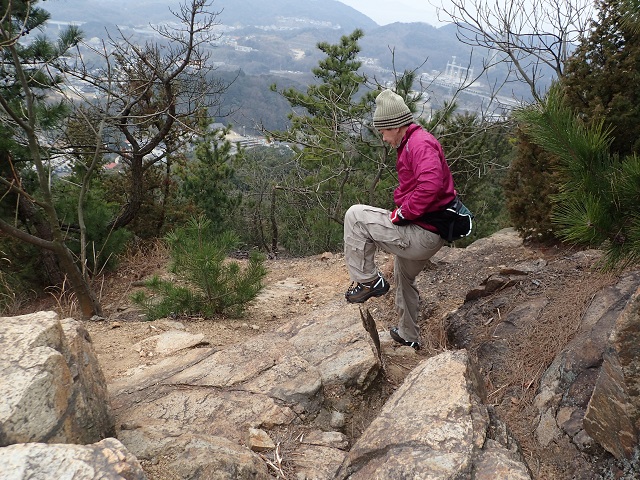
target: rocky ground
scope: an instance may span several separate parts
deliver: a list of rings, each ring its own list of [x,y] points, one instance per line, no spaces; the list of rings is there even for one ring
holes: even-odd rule
[[[536,479],[592,478],[578,473],[589,470],[575,460],[575,453],[556,444],[541,449],[532,436],[538,413],[532,404],[541,375],[556,355],[573,336],[581,314],[597,291],[616,282],[617,275],[600,273],[592,268],[600,254],[596,252],[577,252],[567,248],[526,246],[513,232],[506,232],[503,236],[480,240],[469,249],[479,251],[476,256],[460,255],[465,250],[444,247],[420,276],[419,283],[423,295],[422,320],[424,348],[418,352],[418,360],[455,347],[445,327],[447,315],[462,306],[470,291],[483,288],[483,282],[492,275],[526,263],[543,266],[524,280],[505,286],[500,305],[492,304],[492,317],[471,328],[467,348],[474,354],[478,354],[491,336],[495,325],[525,300],[538,297],[549,301],[544,318],[517,338],[507,351],[509,358],[496,361],[491,368],[483,367],[489,400],[509,426],[522,446],[528,465]],[[242,318],[178,318],[190,333],[202,333],[204,343],[214,346],[230,345],[276,328],[288,319],[312,311],[321,319],[324,304],[341,300],[350,282],[341,255],[326,254],[305,258],[284,258],[267,261],[266,291],[249,307]],[[155,359],[135,346],[143,339],[161,332],[164,327],[158,322],[145,322],[140,311],[132,306],[129,298],[139,281],[155,273],[166,274],[166,251],[155,246],[130,255],[115,273],[106,278],[100,287],[106,320],[86,323],[108,383],[136,367],[153,363]],[[378,401],[363,400],[363,412],[355,414],[350,431],[352,438],[358,436],[374,416],[383,399],[394,387],[382,379],[374,394]],[[381,331],[395,325],[393,290],[385,297],[369,301],[367,305]],[[382,271],[391,277],[393,258],[382,253],[377,257]],[[59,301],[38,307],[65,309],[71,306]],[[161,479],[163,474],[156,470],[151,477]],[[478,299],[475,305],[481,305],[486,300]]]

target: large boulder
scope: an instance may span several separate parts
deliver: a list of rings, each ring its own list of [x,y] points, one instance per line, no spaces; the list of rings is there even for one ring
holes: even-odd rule
[[[0,475],[3,480],[55,479],[92,480],[143,480],[147,478],[136,458],[117,440],[113,438],[108,438],[91,445],[47,444],[39,443],[17,444],[6,447],[0,448]]]
[[[342,479],[360,479],[383,478],[388,480],[413,478],[416,472],[422,472],[424,479],[467,478],[495,479],[497,472],[501,472],[502,478],[517,479],[531,479],[530,474],[513,442],[504,442],[504,436],[490,435],[492,423],[485,401],[484,384],[465,350],[446,352],[421,363],[408,375],[403,384],[389,399],[382,410],[351,449],[337,476]]]
[[[605,353],[602,367],[584,417],[584,427],[587,433],[608,451],[619,459],[632,459],[637,450],[640,434],[640,288],[635,293],[622,313],[618,318]]]
[[[90,444],[115,434],[114,422],[110,414],[106,382],[95,355],[88,332],[80,323],[70,318],[59,320],[55,312],[39,312],[34,314],[12,317],[0,317],[0,385],[0,446],[30,442]]]

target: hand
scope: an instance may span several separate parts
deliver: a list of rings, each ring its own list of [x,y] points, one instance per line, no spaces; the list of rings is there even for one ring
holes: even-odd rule
[[[401,211],[401,207],[399,207],[395,209],[390,213],[389,217],[392,223],[396,225],[404,225],[408,223],[408,222],[403,216]]]

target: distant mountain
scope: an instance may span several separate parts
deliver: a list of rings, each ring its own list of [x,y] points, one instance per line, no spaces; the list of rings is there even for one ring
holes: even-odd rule
[[[213,0],[211,9],[218,12],[220,40],[211,45],[210,55],[221,77],[236,80],[224,97],[226,110],[235,112],[225,120],[236,125],[245,125],[248,129],[262,121],[271,129],[285,128],[289,106],[281,97],[269,90],[269,85],[294,86],[301,91],[316,80],[311,73],[323,56],[317,47],[319,42],[337,43],[342,35],[348,35],[358,27],[366,34],[360,41],[363,72],[381,83],[393,81],[395,71],[400,74],[406,69],[432,76],[424,81],[440,93],[432,96],[435,109],[456,87],[433,81],[434,77],[440,79],[451,69],[471,67],[480,72],[483,52],[476,52],[471,65],[471,48],[457,41],[455,25],[435,27],[425,23],[397,23],[381,26],[365,15],[336,0]],[[142,41],[149,41],[156,33],[147,25],[174,22],[175,18],[170,12],[178,10],[182,0],[48,0],[38,4],[51,13],[51,22],[54,32],[58,23],[79,22],[86,38],[104,38],[107,31],[117,38],[116,26]],[[458,97],[457,102],[462,109],[476,110],[485,100],[481,91],[473,97]],[[498,67],[491,73],[496,78],[505,77],[504,69]],[[487,83],[495,83],[492,77]]]
[[[358,27],[366,33],[361,41],[362,55],[378,59],[381,66],[390,68],[393,59],[396,70],[415,69],[427,61],[423,68],[443,70],[452,57],[468,57],[469,49],[457,41],[454,27],[434,27],[425,23],[395,23],[381,27],[367,16],[336,0],[213,0],[211,9],[219,13],[218,20],[223,26],[228,26],[226,34],[235,38],[234,50],[228,52],[221,48],[217,52],[220,62],[241,68],[249,74],[264,74],[274,70],[291,70],[309,72],[318,62],[316,46],[320,41],[335,42]],[[105,29],[113,31],[115,26],[126,27],[137,27],[174,21],[171,10],[176,11],[179,7],[181,0],[48,0],[38,4],[51,13],[51,22],[82,22],[82,28],[88,38],[104,36]],[[251,47],[251,51],[238,53],[236,45]]]
[[[241,0],[215,0],[213,5],[217,10],[220,6],[223,10],[220,16],[221,21],[226,24],[255,25],[268,25],[277,23],[283,17],[298,17],[305,18],[319,22],[327,22],[334,26],[350,32],[356,28],[371,29],[378,26],[373,20],[356,10],[336,0]]]
[[[406,69],[412,70],[418,68],[422,71],[428,72],[434,70],[444,71],[447,65],[455,56],[458,62],[463,63],[468,62],[471,48],[459,42],[456,36],[456,27],[452,25],[437,27],[424,23],[392,23],[369,31],[365,29],[365,35],[360,42],[363,55],[379,59],[384,64],[390,66],[393,60],[397,71],[401,72]]]
[[[340,28],[344,30],[352,30],[356,28],[370,29],[378,25],[373,20],[349,6],[335,0],[214,0],[211,5],[211,11],[221,12],[217,20],[226,25],[255,25],[262,26],[276,24],[282,21],[283,17],[297,17],[325,23],[332,28]],[[180,4],[179,0],[48,0],[38,5],[52,14],[52,20],[56,21],[101,22],[105,24],[116,24],[122,26],[132,26],[163,22],[171,19],[170,9],[176,11]]]

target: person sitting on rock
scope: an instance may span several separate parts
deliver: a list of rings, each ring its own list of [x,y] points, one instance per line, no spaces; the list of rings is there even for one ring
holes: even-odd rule
[[[349,303],[364,303],[367,299],[387,294],[390,285],[379,271],[375,263],[376,247],[395,256],[394,275],[396,291],[395,302],[399,325],[391,329],[390,334],[395,341],[418,350],[420,346],[420,333],[418,324],[419,294],[415,280],[428,261],[443,245],[444,241],[439,235],[436,228],[419,218],[426,213],[441,210],[456,197],[453,179],[441,146],[434,136],[413,121],[413,115],[401,96],[388,89],[378,94],[373,119],[374,127],[381,133],[383,141],[397,148],[397,167],[398,185],[394,192],[395,207],[392,211],[367,205],[353,205],[347,210],[344,220],[344,245],[345,261],[352,283],[345,296]]]

